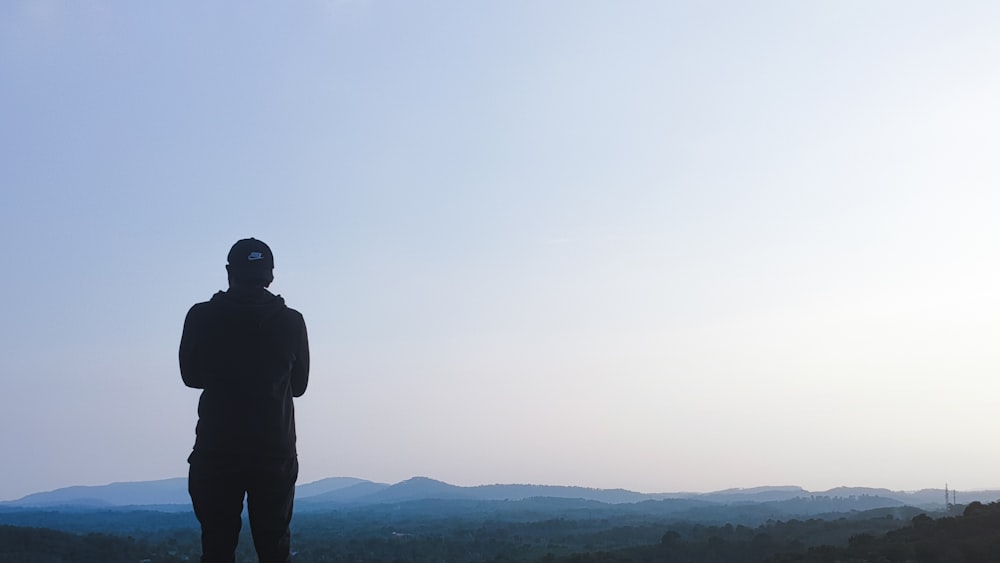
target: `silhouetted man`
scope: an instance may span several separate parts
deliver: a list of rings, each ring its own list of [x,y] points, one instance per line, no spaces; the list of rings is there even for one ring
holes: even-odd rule
[[[202,530],[202,563],[234,563],[245,494],[247,501],[251,532],[260,563],[287,563],[290,559],[290,524],[298,469],[293,399],[306,391],[309,367],[309,349],[303,315],[285,305],[284,300],[266,290],[273,280],[273,254],[264,242],[251,238],[238,241],[228,254],[229,291],[216,293],[209,301],[194,305],[186,316],[179,351],[180,370],[185,385],[203,390],[199,401],[195,448],[189,458],[189,493]]]

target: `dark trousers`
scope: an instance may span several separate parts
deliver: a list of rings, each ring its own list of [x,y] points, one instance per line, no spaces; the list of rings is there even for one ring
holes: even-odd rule
[[[259,563],[288,563],[290,559],[290,535],[289,526],[292,516],[295,484],[298,472],[297,458],[264,458],[248,456],[220,455],[193,452],[189,459],[189,490],[195,514],[201,525],[202,533],[202,563],[235,563],[235,554],[242,522],[243,500],[246,496],[250,527]]]

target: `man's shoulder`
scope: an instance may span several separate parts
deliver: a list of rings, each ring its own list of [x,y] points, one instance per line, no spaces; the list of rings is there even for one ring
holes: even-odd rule
[[[189,308],[188,315],[196,314],[202,314],[217,307],[218,304],[216,296],[223,292],[219,292],[209,300],[196,303]]]
[[[286,305],[284,306],[285,313],[288,317],[300,322],[304,323],[304,318],[302,314],[297,310]]]

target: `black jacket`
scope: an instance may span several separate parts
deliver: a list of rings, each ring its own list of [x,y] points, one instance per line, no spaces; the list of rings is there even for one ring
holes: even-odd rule
[[[305,324],[301,313],[286,307],[283,299],[262,288],[231,288],[228,292],[217,292],[210,301],[196,304],[189,310],[184,325],[179,352],[180,371],[186,386],[203,389],[199,404],[195,452],[286,457],[296,456],[293,397],[300,397],[306,390],[309,368],[309,350]]]

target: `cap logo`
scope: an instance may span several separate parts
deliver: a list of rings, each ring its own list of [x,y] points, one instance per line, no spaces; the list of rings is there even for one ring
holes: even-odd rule
[[[263,259],[263,256],[261,252],[256,251],[252,252],[248,255],[248,261],[252,261],[261,260]]]

